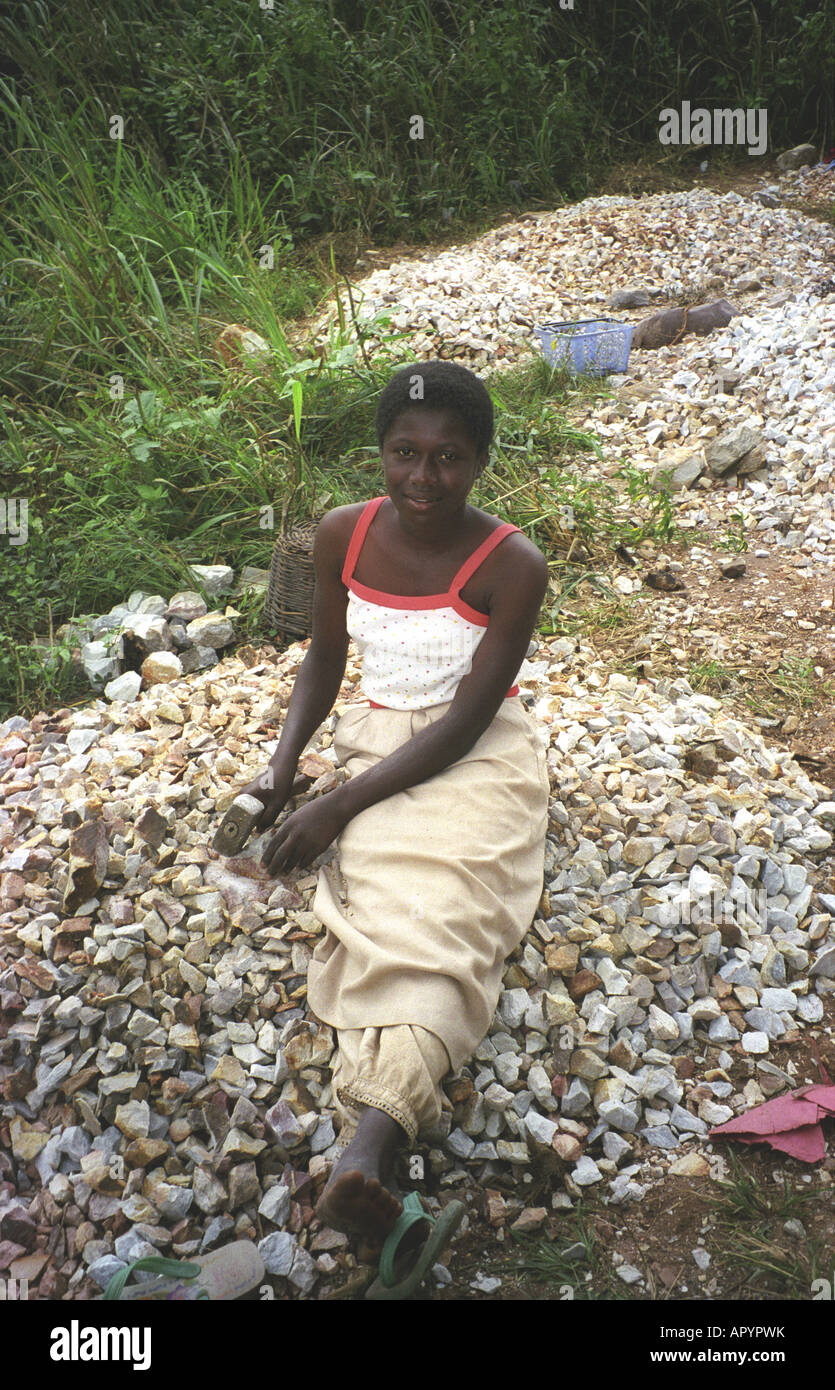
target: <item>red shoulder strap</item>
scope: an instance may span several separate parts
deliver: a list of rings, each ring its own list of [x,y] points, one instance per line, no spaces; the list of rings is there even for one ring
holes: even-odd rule
[[[492,532],[479,546],[464,563],[454,578],[449,593],[457,595],[465,584],[486,558],[505,537],[513,532],[521,530],[518,526],[511,523],[503,523]]]
[[[368,530],[381,504],[386,500],[386,496],[380,496],[369,501],[364,508],[354,528],[346,555],[341,577],[343,583],[347,587],[353,576],[354,569]]]

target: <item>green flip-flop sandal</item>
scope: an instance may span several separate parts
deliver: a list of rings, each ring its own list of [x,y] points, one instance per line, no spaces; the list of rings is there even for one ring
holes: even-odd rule
[[[459,1226],[465,1214],[465,1205],[459,1201],[449,1202],[435,1222],[426,1212],[417,1193],[412,1192],[403,1199],[403,1211],[386,1239],[381,1252],[378,1277],[366,1292],[365,1298],[372,1300],[390,1300],[407,1299],[415,1292]],[[396,1270],[396,1254],[404,1235],[418,1222],[427,1222],[430,1226],[429,1235],[405,1275],[398,1280]]]
[[[189,1263],[160,1256],[144,1257],[129,1264],[112,1277],[101,1296],[103,1301],[212,1300],[235,1300],[259,1285],[265,1273],[265,1267],[256,1246],[251,1241],[236,1241]],[[127,1285],[130,1275],[137,1270],[155,1274],[161,1277]]]

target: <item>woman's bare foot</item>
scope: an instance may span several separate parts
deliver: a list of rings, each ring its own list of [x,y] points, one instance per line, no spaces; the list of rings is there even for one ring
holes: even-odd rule
[[[371,1107],[364,1107],[354,1139],[335,1166],[316,1208],[318,1218],[330,1228],[361,1236],[372,1246],[381,1246],[403,1209],[392,1175],[394,1154],[404,1135],[401,1126],[387,1114]]]

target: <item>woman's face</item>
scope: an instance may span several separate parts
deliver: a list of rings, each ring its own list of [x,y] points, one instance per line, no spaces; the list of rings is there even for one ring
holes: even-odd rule
[[[383,442],[381,457],[388,493],[399,514],[410,519],[440,520],[461,512],[476,480],[487,464],[487,453],[479,454],[475,444],[459,416],[449,411],[409,407],[395,419]]]

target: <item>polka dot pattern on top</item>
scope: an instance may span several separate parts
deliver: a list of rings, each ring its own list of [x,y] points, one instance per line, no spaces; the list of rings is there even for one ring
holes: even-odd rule
[[[362,691],[372,703],[399,710],[423,709],[452,700],[461,679],[471,670],[473,657],[486,631],[488,615],[476,613],[460,597],[460,590],[497,543],[519,528],[504,523],[491,533],[461,566],[447,594],[418,597],[397,596],[368,588],[353,579],[353,572],[368,528],[384,498],[375,498],[364,508],[351,539],[341,579],[349,590],[347,629],[362,655]],[[515,686],[507,694],[516,694]]]

